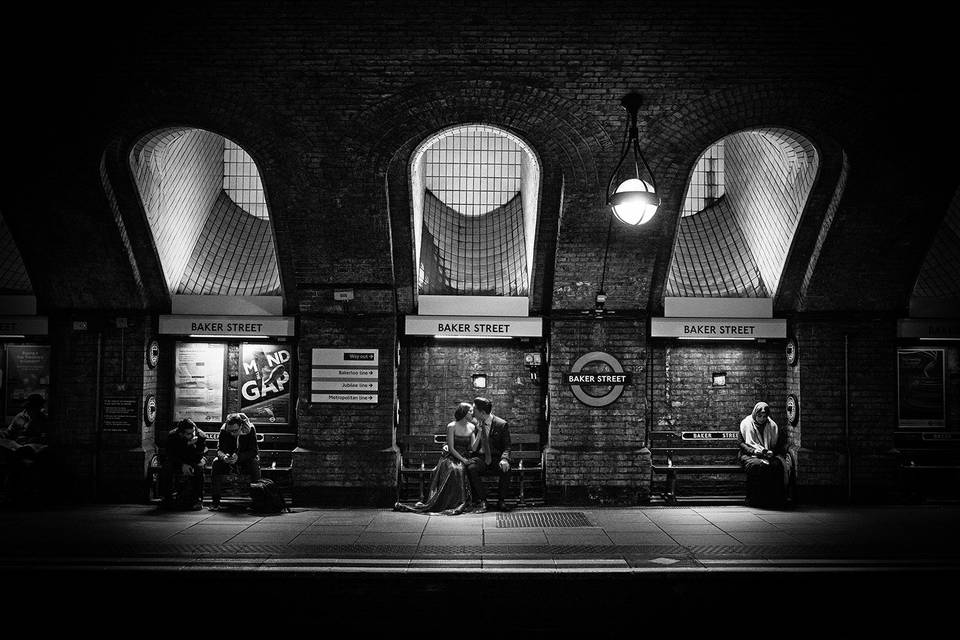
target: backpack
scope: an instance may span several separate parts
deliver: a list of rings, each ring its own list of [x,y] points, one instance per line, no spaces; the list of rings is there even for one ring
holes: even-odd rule
[[[199,503],[200,497],[197,493],[191,478],[187,476],[180,476],[176,478],[176,496],[174,500],[175,509],[190,510],[194,505]]]
[[[285,511],[290,512],[285,499],[274,481],[267,479],[262,479],[256,482],[250,483],[249,488],[249,493],[251,500],[250,511],[258,513],[281,513]]]

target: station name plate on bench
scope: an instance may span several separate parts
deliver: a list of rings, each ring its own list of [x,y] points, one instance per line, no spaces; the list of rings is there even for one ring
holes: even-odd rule
[[[681,433],[682,440],[737,440],[739,436],[739,431],[687,431]]]
[[[921,438],[925,441],[960,441],[960,433],[940,432],[923,432]]]

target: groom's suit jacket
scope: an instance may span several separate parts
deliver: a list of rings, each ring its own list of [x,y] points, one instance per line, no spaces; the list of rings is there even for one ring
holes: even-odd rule
[[[505,451],[509,459],[510,443],[510,438],[509,427],[507,421],[490,413],[491,423],[490,431],[488,435],[491,452],[491,462],[496,464],[501,457]]]

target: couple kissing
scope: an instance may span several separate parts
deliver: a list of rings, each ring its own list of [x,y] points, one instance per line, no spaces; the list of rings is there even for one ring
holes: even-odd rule
[[[444,452],[432,473],[427,499],[412,506],[397,503],[393,509],[399,511],[448,515],[455,515],[466,512],[483,513],[488,510],[487,493],[482,477],[486,475],[498,475],[498,494],[497,511],[510,511],[504,502],[509,488],[510,472],[510,435],[507,421],[493,414],[491,400],[478,396],[472,403],[460,402],[454,413],[454,420],[447,425]]]

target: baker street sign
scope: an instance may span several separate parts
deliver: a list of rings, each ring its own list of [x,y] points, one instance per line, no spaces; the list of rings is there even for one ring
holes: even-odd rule
[[[565,374],[566,383],[571,385],[594,384],[601,384],[608,385],[613,384],[622,385],[631,383],[631,374],[627,373],[609,374],[595,374],[573,373]]]
[[[588,353],[582,356],[575,361],[570,372],[564,375],[565,383],[570,385],[571,391],[578,400],[591,407],[601,407],[609,405],[616,401],[622,394],[625,386],[631,384],[632,377],[615,357],[607,353],[598,351]],[[585,370],[594,363],[608,366],[612,371],[599,372],[592,370]],[[600,387],[605,390],[599,394],[589,392],[583,387]]]

